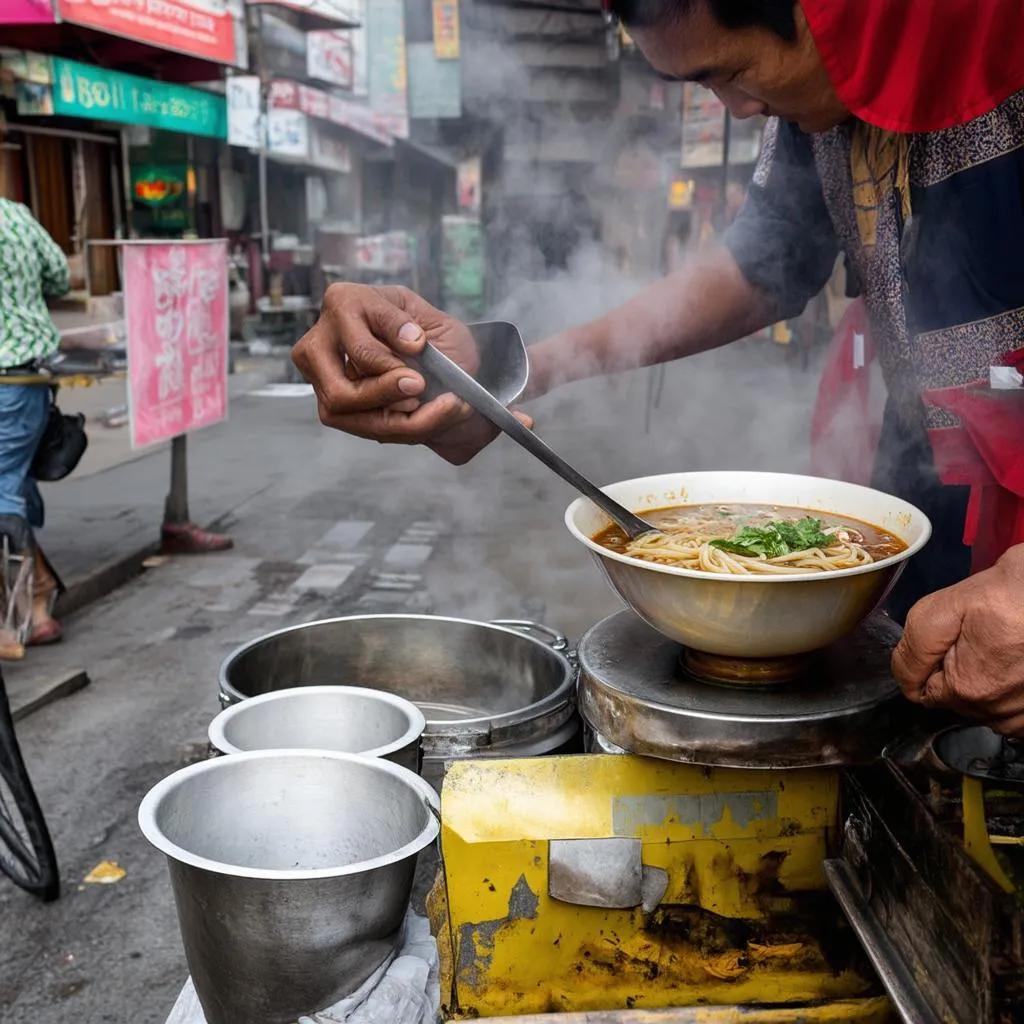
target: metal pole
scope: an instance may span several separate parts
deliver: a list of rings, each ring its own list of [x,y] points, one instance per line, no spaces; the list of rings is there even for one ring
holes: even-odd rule
[[[179,525],[190,522],[188,491],[187,446],[187,435],[180,435],[172,438],[170,489],[165,502],[164,523]]]
[[[267,120],[269,113],[269,84],[263,28],[263,9],[261,5],[256,10],[256,45],[258,69],[261,84],[260,93],[260,143],[258,156],[259,166],[258,176],[261,249],[264,277],[264,287],[269,287],[269,281],[265,276],[269,274],[270,260],[270,236],[267,179],[267,153],[266,144]]]
[[[728,189],[730,164],[731,132],[731,115],[727,108],[724,113],[723,148],[722,179],[722,188],[720,212],[721,229],[725,231],[728,208]]]

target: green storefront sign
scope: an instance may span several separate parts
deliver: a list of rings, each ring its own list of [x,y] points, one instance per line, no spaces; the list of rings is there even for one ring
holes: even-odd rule
[[[53,110],[55,114],[135,125],[224,139],[227,135],[227,111],[224,97],[189,87],[147,79],[54,57]]]

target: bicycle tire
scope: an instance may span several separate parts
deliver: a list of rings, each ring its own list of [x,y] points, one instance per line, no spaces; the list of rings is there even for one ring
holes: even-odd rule
[[[15,731],[5,686],[0,675],[0,870],[23,890],[45,902],[56,900],[60,894],[60,881],[58,863],[46,820],[27,771]]]

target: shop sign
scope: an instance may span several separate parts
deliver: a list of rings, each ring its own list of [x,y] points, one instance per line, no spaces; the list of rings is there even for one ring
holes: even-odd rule
[[[176,170],[168,167],[151,166],[132,169],[132,196],[134,202],[156,208],[167,206],[180,202],[185,197],[186,187],[185,177]]]
[[[383,145],[392,146],[393,139],[380,117],[368,107],[362,104],[323,92],[314,88],[286,80],[277,79],[271,83],[268,106],[272,109],[283,109],[298,110],[310,117],[329,122],[363,135]]]
[[[433,45],[429,43],[409,44],[407,53],[409,84],[409,113],[412,118],[435,119],[458,119],[462,113],[461,61],[441,61],[436,57]]]
[[[54,114],[149,127],[223,139],[227,136],[226,99],[222,96],[185,86],[155,81],[54,57]]]
[[[307,73],[309,78],[327,82],[345,89],[351,90],[354,83],[353,52],[351,33],[340,31],[315,31],[306,34],[306,51]]]
[[[409,139],[409,115],[404,0],[373,0],[367,7],[367,25],[369,60],[369,96],[371,108],[378,114],[393,137]]]
[[[309,133],[309,122],[306,116],[298,111],[283,109],[272,109],[268,111],[267,124],[267,149],[269,153],[282,156],[304,159],[308,158],[310,150]]]
[[[224,420],[228,410],[227,372],[229,333],[228,276],[228,248],[225,240],[182,243],[127,243],[122,252],[129,381],[128,392],[132,448],[146,447]]]
[[[130,39],[134,41],[224,64],[240,63],[241,54],[237,53],[236,25],[241,23],[243,10],[240,4],[219,0],[57,0],[60,20]]]
[[[458,60],[461,55],[460,17],[458,0],[433,0],[433,26],[435,55],[438,60]]]
[[[52,3],[48,0],[1,0],[0,5],[0,24],[17,25],[40,24],[52,24],[55,20]]]
[[[17,50],[1,50],[0,55],[0,69],[7,76],[18,82],[24,82],[35,85],[47,86],[53,83],[53,66],[50,56],[29,51]]]
[[[459,163],[457,173],[458,208],[460,212],[476,216],[480,214],[482,201],[481,190],[481,161],[479,157],[475,157]]]
[[[392,232],[387,234],[361,237],[357,242],[355,257],[355,267],[360,270],[377,273],[398,274],[410,269],[412,265],[412,251],[409,235],[404,232]]]
[[[313,166],[326,171],[332,171],[338,173],[350,173],[352,169],[352,160],[350,147],[342,140],[334,137],[313,124],[310,136],[310,161]]]
[[[226,92],[228,127],[228,141],[230,145],[254,149],[258,149],[261,144],[261,126],[262,122],[261,99],[261,83],[258,76],[229,76],[226,81]]]

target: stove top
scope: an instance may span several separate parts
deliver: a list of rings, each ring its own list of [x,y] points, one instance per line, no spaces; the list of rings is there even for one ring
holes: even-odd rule
[[[905,1020],[924,1023],[954,1021],[970,1024],[1008,1024],[1024,1020],[1024,847],[1015,840],[1024,833],[1024,787],[1013,777],[980,782],[979,776],[1003,761],[1004,741],[987,730],[960,726],[950,731],[946,717],[921,716],[916,733],[891,750],[875,765],[846,773],[839,858],[826,864],[831,885]],[[969,853],[970,836],[964,833],[971,798],[962,773],[936,754],[950,748],[941,740],[954,734],[986,733],[992,750],[978,762],[976,734],[969,743],[956,746],[979,773],[967,777],[983,786],[983,832],[993,838],[986,855],[996,857],[995,875],[985,868],[986,858]],[[1014,891],[1006,892],[997,875]]]
[[[811,657],[797,677],[781,684],[765,663],[712,658],[684,650],[627,610],[596,624],[578,644],[580,668],[579,704],[582,715],[592,729],[605,740],[630,752],[676,761],[722,767],[775,769],[864,763],[876,759],[889,739],[896,735],[906,709],[889,669],[891,653],[901,634],[897,626],[883,615],[869,619],[848,637]],[[753,685],[755,678],[767,685]]]

